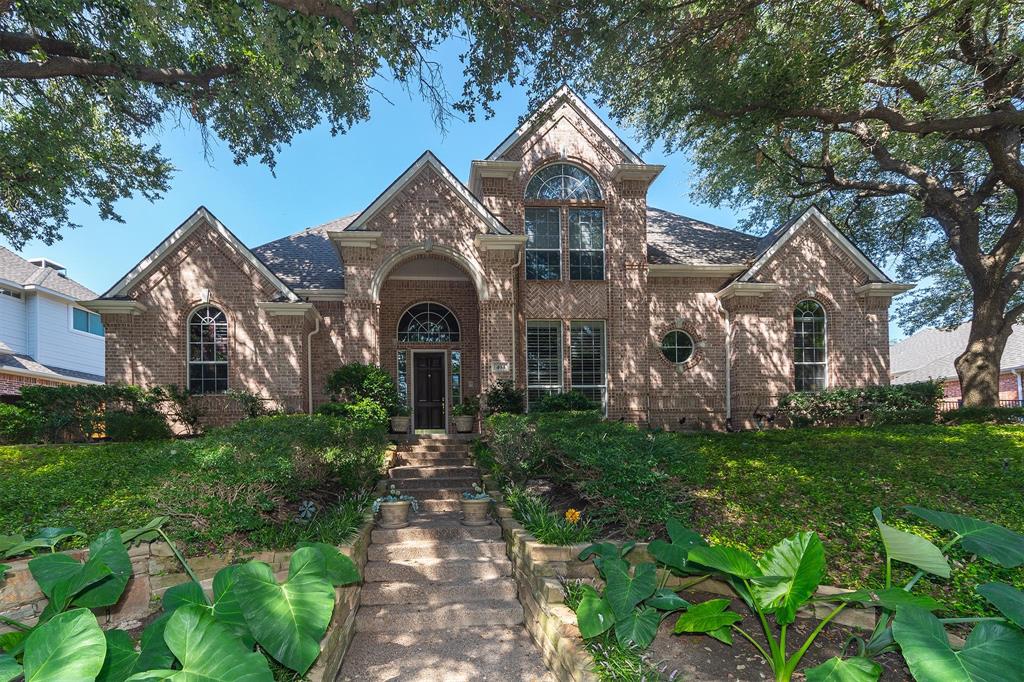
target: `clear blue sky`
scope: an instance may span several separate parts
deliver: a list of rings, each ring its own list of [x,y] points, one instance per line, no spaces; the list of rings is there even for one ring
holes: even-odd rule
[[[416,94],[408,94],[401,85],[383,80],[373,83],[385,96],[375,95],[371,103],[371,118],[344,134],[333,138],[325,125],[300,135],[279,153],[275,176],[256,160],[238,167],[225,143],[211,137],[210,156],[205,157],[200,132],[195,124],[169,124],[154,135],[176,169],[164,197],[152,203],[140,197],[122,201],[116,206],[126,223],[101,220],[92,206],[75,206],[71,218],[82,226],[51,246],[31,241],[21,252],[24,257],[46,256],[67,266],[70,277],[102,294],[199,206],[205,205],[248,246],[256,246],[300,230],[363,209],[426,149],[432,150],[461,180],[467,181],[471,161],[485,157],[516,126],[528,110],[525,90],[506,88],[491,120],[452,120],[444,134],[434,125],[428,105]],[[690,202],[690,163],[684,154],[665,155],[659,146],[644,152],[630,130],[619,127],[601,107],[594,108],[648,162],[667,166],[648,193],[650,205],[728,227],[736,226],[736,213]],[[451,92],[461,92],[462,79],[454,48],[448,44],[439,56]]]

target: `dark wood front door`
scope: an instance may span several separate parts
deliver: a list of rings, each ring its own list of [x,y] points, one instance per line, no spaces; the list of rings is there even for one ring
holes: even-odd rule
[[[414,429],[445,429],[445,371],[444,366],[445,354],[441,352],[416,352],[414,356],[414,375],[413,379],[414,401]]]

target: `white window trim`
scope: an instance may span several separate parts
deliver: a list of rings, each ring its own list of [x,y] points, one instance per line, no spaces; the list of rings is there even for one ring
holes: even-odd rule
[[[529,393],[531,389],[551,390],[556,393],[563,392],[565,383],[564,378],[565,369],[564,362],[564,336],[565,328],[562,320],[552,319],[531,319],[526,321],[525,331],[526,335],[526,341],[524,345],[526,374],[526,409],[529,413]],[[532,323],[543,324],[548,326],[557,325],[558,353],[558,371],[557,375],[559,380],[557,384],[542,384],[530,385],[529,356],[529,328]]]
[[[608,407],[608,355],[607,351],[608,347],[608,326],[606,320],[572,320],[570,323],[570,346],[572,342],[572,326],[575,324],[583,325],[588,324],[592,325],[596,324],[600,324],[602,328],[602,347],[601,368],[602,384],[581,384],[577,385],[572,383],[571,348],[570,351],[570,365],[569,369],[570,389],[595,388],[600,388],[602,392],[602,413],[607,417]]]
[[[569,256],[567,277],[572,281],[607,281],[606,256],[606,229],[605,212],[604,208],[598,207],[584,207],[568,206],[566,212],[567,224],[567,243]],[[571,233],[572,227],[568,214],[574,210],[596,210],[601,212],[601,225],[602,247],[600,250],[602,255],[602,266],[601,277],[599,280],[589,279],[573,279],[571,275],[571,255],[573,252],[590,253],[597,251],[593,249],[573,249],[571,245],[572,243]]]
[[[76,309],[81,310],[89,315],[94,315],[100,318],[100,322],[102,326],[102,316],[83,307],[74,305],[68,305],[68,328],[71,333],[93,339],[105,340],[105,335],[99,335],[86,331],[77,330],[74,326],[74,310]]]
[[[794,370],[793,374],[794,384],[794,390],[801,392],[796,386],[797,367],[804,365],[822,365],[824,368],[824,384],[821,390],[827,390],[830,386],[829,347],[829,315],[827,310],[821,302],[813,298],[807,298],[799,301],[793,306],[794,314],[797,306],[808,301],[814,301],[821,309],[824,322],[823,326],[824,344],[823,350],[825,359],[821,362],[797,362],[794,356]],[[795,314],[794,316],[794,327],[793,346],[795,352],[796,334]]]
[[[231,360],[231,325],[229,317],[224,307],[214,302],[205,302],[193,306],[185,317],[185,372],[186,376],[185,387],[186,391],[189,395],[204,396],[226,395],[231,388],[231,378],[230,374]],[[191,364],[218,364],[222,361],[192,361],[190,355],[191,347],[190,326],[192,316],[200,309],[205,307],[214,307],[224,315],[227,339],[227,359],[223,361],[227,369],[225,391],[221,392],[191,394]]]
[[[565,274],[563,265],[562,248],[563,235],[562,224],[562,206],[526,206],[524,209],[524,233],[525,231],[525,213],[531,209],[555,210],[557,216],[558,226],[558,248],[531,248],[529,245],[529,236],[527,233],[527,242],[523,243],[526,256],[531,252],[554,252],[558,254],[558,277],[554,279],[550,279],[530,278],[527,263],[527,258],[524,257],[523,268],[524,266],[524,275],[529,282],[553,282],[565,280]]]

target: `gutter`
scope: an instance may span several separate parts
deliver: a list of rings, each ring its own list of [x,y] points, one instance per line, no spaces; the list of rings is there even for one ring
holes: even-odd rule
[[[511,365],[513,386],[517,382],[518,378],[517,371],[517,354],[518,324],[518,316],[517,305],[513,305],[513,319],[512,352]],[[519,268],[523,262],[523,257],[525,249],[525,239],[518,250],[517,261],[511,267],[513,275],[513,281],[514,291],[518,294],[520,286],[518,274],[519,274]]]

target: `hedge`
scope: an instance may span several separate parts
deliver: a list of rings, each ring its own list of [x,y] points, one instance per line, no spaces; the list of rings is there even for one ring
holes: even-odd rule
[[[789,418],[795,426],[832,426],[862,423],[906,424],[935,422],[938,402],[944,394],[941,383],[928,381],[900,385],[829,389],[813,392],[797,392],[784,395],[779,402],[778,410],[780,414]]]

